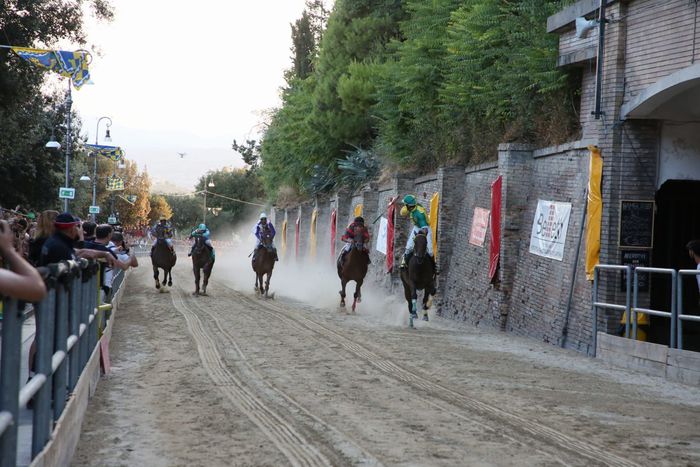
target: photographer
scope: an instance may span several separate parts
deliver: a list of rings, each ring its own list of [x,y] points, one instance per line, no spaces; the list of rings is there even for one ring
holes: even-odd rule
[[[37,270],[21,257],[15,250],[13,246],[13,242],[15,237],[8,224],[5,220],[0,220],[0,254],[5,264],[9,266],[11,270],[0,269],[0,295],[2,295],[32,302],[37,302],[43,299],[46,295],[46,289],[43,281]]]

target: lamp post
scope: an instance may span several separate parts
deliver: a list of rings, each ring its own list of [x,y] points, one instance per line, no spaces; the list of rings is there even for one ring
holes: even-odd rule
[[[104,119],[109,120],[106,124],[107,128],[105,138],[105,142],[111,142],[110,130],[108,129],[112,126],[112,121],[110,117],[104,116],[98,119],[96,127],[95,140],[95,144],[98,145],[99,126],[101,121]],[[94,156],[95,160],[94,161],[93,184],[92,206],[96,206],[96,199],[97,177],[97,155],[95,152]],[[96,222],[96,214],[92,213],[92,218],[93,222]]]
[[[203,219],[203,223],[206,223],[207,203],[207,194],[208,192],[207,187],[215,187],[215,185],[212,179],[210,179],[204,191],[204,200]]]
[[[67,96],[65,103],[66,111],[66,126],[67,128],[65,140],[66,145],[65,152],[65,187],[70,188],[70,159],[72,151],[71,117],[72,98],[71,86],[69,82],[69,86]],[[59,150],[62,146],[55,139],[52,128],[52,136],[50,141],[44,146],[49,149]],[[64,212],[68,212],[68,198],[64,198]]]

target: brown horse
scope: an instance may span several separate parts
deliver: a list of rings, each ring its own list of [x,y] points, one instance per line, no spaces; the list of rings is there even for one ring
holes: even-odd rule
[[[151,253],[151,257],[155,282],[156,288],[160,289],[161,285],[159,281],[159,269],[163,269],[164,273],[164,277],[162,285],[172,286],[172,278],[171,269],[175,266],[177,258],[175,254],[171,251],[164,238],[158,238]]]
[[[427,244],[428,240],[425,231],[422,231],[416,235],[414,241],[414,249],[412,257],[409,259],[407,268],[401,270],[400,274],[404,289],[405,297],[408,303],[409,317],[409,326],[413,328],[413,320],[417,318],[417,290],[424,290],[423,301],[423,320],[428,322],[428,315],[427,311],[430,307],[430,297],[436,295],[435,278],[433,258],[427,255]]]
[[[256,280],[255,287],[256,293],[267,298],[271,298],[268,294],[270,280],[276,259],[276,255],[272,243],[272,238],[270,230],[266,228],[262,230],[261,238],[261,245],[259,246],[252,262],[252,267],[256,275]],[[267,277],[263,283],[263,276]],[[272,298],[275,298],[273,293]]]
[[[195,290],[192,295],[196,296],[201,295],[205,296],[209,278],[213,268],[215,260],[212,253],[205,243],[206,239],[200,235],[194,236],[195,242],[192,254],[192,260],[195,283]],[[202,288],[200,293],[200,277],[202,271],[203,273]]]
[[[367,230],[365,226],[354,226],[354,234],[350,250],[345,256],[344,261],[342,254],[338,261],[337,267],[342,289],[339,292],[341,297],[340,306],[345,308],[346,286],[349,281],[355,281],[356,285],[352,307],[355,312],[356,304],[361,302],[361,288],[370,263],[369,254],[364,245],[364,235]]]

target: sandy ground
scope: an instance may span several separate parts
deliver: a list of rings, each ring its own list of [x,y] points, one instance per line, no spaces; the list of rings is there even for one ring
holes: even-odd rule
[[[620,465],[700,465],[700,389],[609,367],[582,355],[511,335],[468,327],[434,317],[408,330],[405,305],[381,291],[365,290],[356,315],[341,311],[337,307],[339,282],[330,269],[279,264],[271,281],[275,300],[257,299],[252,290],[254,278],[244,254],[219,253],[207,297],[192,297],[193,281],[188,259],[181,256],[169,294],[155,291],[147,258],[131,277],[116,318],[111,347],[113,372],[102,380],[90,404],[73,466],[379,465]]]

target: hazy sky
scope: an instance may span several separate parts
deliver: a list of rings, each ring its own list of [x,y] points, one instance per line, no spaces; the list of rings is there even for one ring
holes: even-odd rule
[[[230,149],[234,138],[240,142],[248,138],[258,139],[263,112],[279,105],[279,90],[284,83],[283,72],[291,66],[291,23],[301,15],[305,0],[199,0],[195,2],[180,2],[169,0],[111,0],[116,10],[112,23],[90,23],[88,27],[90,50],[97,50],[89,71],[95,84],[74,92],[74,107],[82,118],[84,131],[89,135],[89,142],[94,143],[97,119],[101,116],[112,117],[112,144],[124,147],[127,158],[147,167],[153,180],[168,180],[184,188],[192,188],[199,177],[207,171],[227,166],[243,166],[240,157]],[[105,129],[105,121],[100,124],[99,137],[102,145]],[[176,152],[187,152],[182,160]]]

